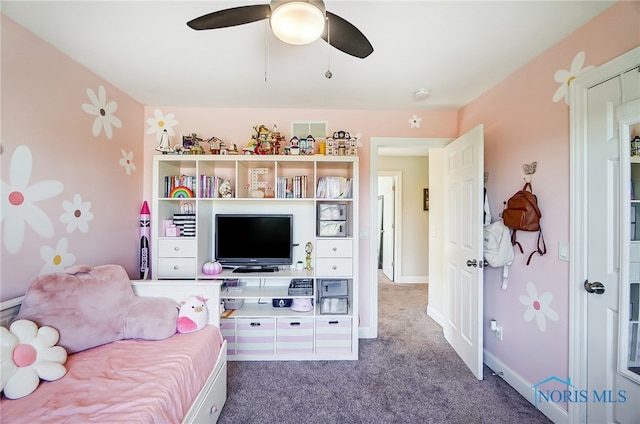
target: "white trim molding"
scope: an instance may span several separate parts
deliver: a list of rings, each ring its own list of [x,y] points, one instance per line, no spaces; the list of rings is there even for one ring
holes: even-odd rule
[[[572,80],[570,88],[570,248],[569,297],[569,374],[576,387],[588,387],[587,376],[587,350],[586,341],[587,327],[586,292],[583,288],[583,283],[587,277],[587,210],[586,206],[587,196],[587,165],[585,138],[587,123],[587,90],[638,65],[640,56],[640,46]],[[586,403],[570,402],[568,408],[569,423],[587,422]]]

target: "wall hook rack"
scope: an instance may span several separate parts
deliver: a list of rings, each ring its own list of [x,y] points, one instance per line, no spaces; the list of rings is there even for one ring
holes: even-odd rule
[[[530,164],[523,164],[523,168],[525,175],[528,175],[529,177],[528,181],[526,177],[524,178],[525,182],[532,182],[531,181],[531,177],[536,171],[537,166],[537,162],[535,161]]]

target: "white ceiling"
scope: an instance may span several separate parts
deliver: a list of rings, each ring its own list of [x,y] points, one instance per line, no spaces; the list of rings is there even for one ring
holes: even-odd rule
[[[350,22],[366,35],[375,51],[365,59],[354,58],[328,46],[322,39],[305,46],[287,46],[272,35],[265,21],[219,30],[193,31],[185,22],[202,15],[229,7],[265,3],[269,0],[241,1],[97,1],[87,0],[61,1],[1,0],[2,12],[143,104],[158,106],[201,106],[224,107],[415,110],[432,109],[456,109],[468,103],[612,5],[613,1],[368,1],[325,0],[326,9]],[[415,101],[412,94],[418,88],[428,88],[431,94],[425,101]],[[324,75],[329,66],[334,78],[326,79]]]

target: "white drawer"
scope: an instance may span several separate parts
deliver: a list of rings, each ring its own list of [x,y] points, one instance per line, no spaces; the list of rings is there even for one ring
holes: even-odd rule
[[[316,257],[351,257],[353,254],[352,242],[350,239],[344,240],[339,240],[330,239],[326,240],[317,240],[316,253]]]
[[[196,239],[194,238],[187,239],[183,238],[174,238],[170,239],[162,239],[158,241],[158,257],[196,257],[197,246]]]
[[[632,262],[640,262],[640,243],[638,243],[632,242],[631,244],[630,242],[630,247],[629,260]]]
[[[352,276],[353,262],[351,258],[318,258],[316,261],[316,275],[323,277],[348,277]]]
[[[184,258],[176,257],[174,258],[160,258],[158,266],[158,276],[155,278],[194,278],[196,275],[196,258]]]
[[[193,421],[186,420],[183,422],[204,423],[216,423],[226,402],[227,394],[227,363],[225,362],[214,381],[214,382],[208,390],[203,400],[197,407],[194,412]]]

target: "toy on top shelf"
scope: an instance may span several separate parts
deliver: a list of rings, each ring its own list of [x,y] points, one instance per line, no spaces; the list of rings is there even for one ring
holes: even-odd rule
[[[196,133],[192,133],[188,136],[182,136],[182,140],[183,154],[191,154],[198,155],[205,154],[205,150],[200,146],[200,142],[204,141],[203,139],[198,137]]]
[[[333,137],[327,137],[326,142],[325,155],[330,156],[356,156],[357,154],[358,137],[351,137],[350,132],[341,131],[333,132]]]

